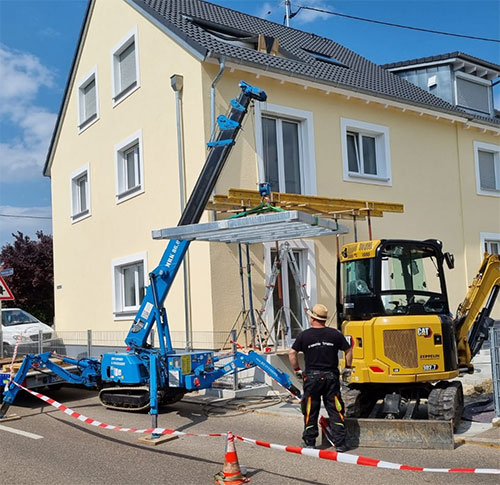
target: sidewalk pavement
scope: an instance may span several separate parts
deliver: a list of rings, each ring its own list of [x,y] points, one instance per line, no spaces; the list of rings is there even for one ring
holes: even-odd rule
[[[299,401],[280,391],[273,390],[266,384],[258,383],[235,391],[227,389],[211,389],[199,394],[193,393],[185,396],[184,400],[201,404],[222,406],[234,399],[238,399],[238,406],[248,407],[252,412],[298,419],[302,420],[302,416]],[[488,422],[467,421],[463,419],[454,435],[455,445],[466,444],[473,444],[500,448],[500,418],[495,418]],[[474,389],[487,383],[491,386],[491,369],[490,350],[486,349],[478,353],[474,359],[475,372],[471,375],[466,375],[457,379],[463,383],[466,405],[476,402],[484,401],[485,395],[474,393]],[[271,401],[274,397],[276,404],[254,406],[256,402],[263,402],[267,399]],[[326,410],[322,407],[321,415],[327,416]]]
[[[194,396],[191,394],[183,399],[200,404],[224,407],[230,407],[232,400],[237,399],[238,409],[247,408],[251,412],[267,415],[283,417],[300,420],[304,419],[303,418],[300,407],[300,401],[288,395],[274,391],[269,391],[264,394],[264,389],[260,388],[258,393],[252,393],[249,388],[247,395],[239,395],[238,391],[230,393],[227,392],[213,396],[206,395]],[[496,448],[500,448],[500,421],[497,417],[493,422],[486,423],[463,420],[454,434],[454,440],[456,445],[465,444],[473,444],[487,446]],[[326,411],[322,405],[321,415],[327,416]],[[267,405],[265,403],[268,399],[271,403]],[[274,399],[277,403],[272,403]]]

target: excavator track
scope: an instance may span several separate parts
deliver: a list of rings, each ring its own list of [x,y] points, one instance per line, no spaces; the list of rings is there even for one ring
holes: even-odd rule
[[[428,415],[430,420],[452,421],[455,431],[460,422],[464,406],[464,400],[462,382],[454,382],[442,381],[437,383],[428,396]]]
[[[150,406],[150,400],[149,387],[144,386],[121,387],[105,388],[100,391],[99,396],[101,404],[110,409],[138,412],[148,410]],[[185,394],[185,390],[177,390],[169,392],[159,391],[158,396],[159,402],[163,405],[171,405],[181,400]]]
[[[143,411],[149,409],[150,405],[149,391],[149,387],[145,386],[139,386],[135,387],[123,387],[103,388],[99,393],[99,399],[102,405],[110,409],[129,411]]]

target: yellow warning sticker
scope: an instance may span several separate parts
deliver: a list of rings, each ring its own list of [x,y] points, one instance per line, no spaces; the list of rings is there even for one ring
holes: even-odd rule
[[[184,355],[181,357],[182,361],[182,373],[185,375],[192,373],[191,356],[189,355]]]

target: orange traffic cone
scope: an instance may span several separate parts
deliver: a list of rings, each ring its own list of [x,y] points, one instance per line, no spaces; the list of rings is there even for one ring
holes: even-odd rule
[[[234,485],[246,483],[250,481],[242,474],[238,460],[234,442],[234,435],[229,431],[227,435],[226,449],[223,468],[222,472],[217,473],[214,478],[215,480],[215,485],[231,484]]]

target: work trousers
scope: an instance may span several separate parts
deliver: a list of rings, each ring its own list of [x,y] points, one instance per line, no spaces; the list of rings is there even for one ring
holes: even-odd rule
[[[302,412],[304,416],[304,429],[302,437],[306,444],[314,444],[318,434],[318,420],[321,404],[321,398],[323,398],[323,402],[329,417],[330,428],[332,437],[336,446],[345,444],[346,433],[344,423],[344,405],[341,398],[339,377],[337,373],[332,372],[314,371],[306,372],[303,383],[303,396],[301,404]]]

